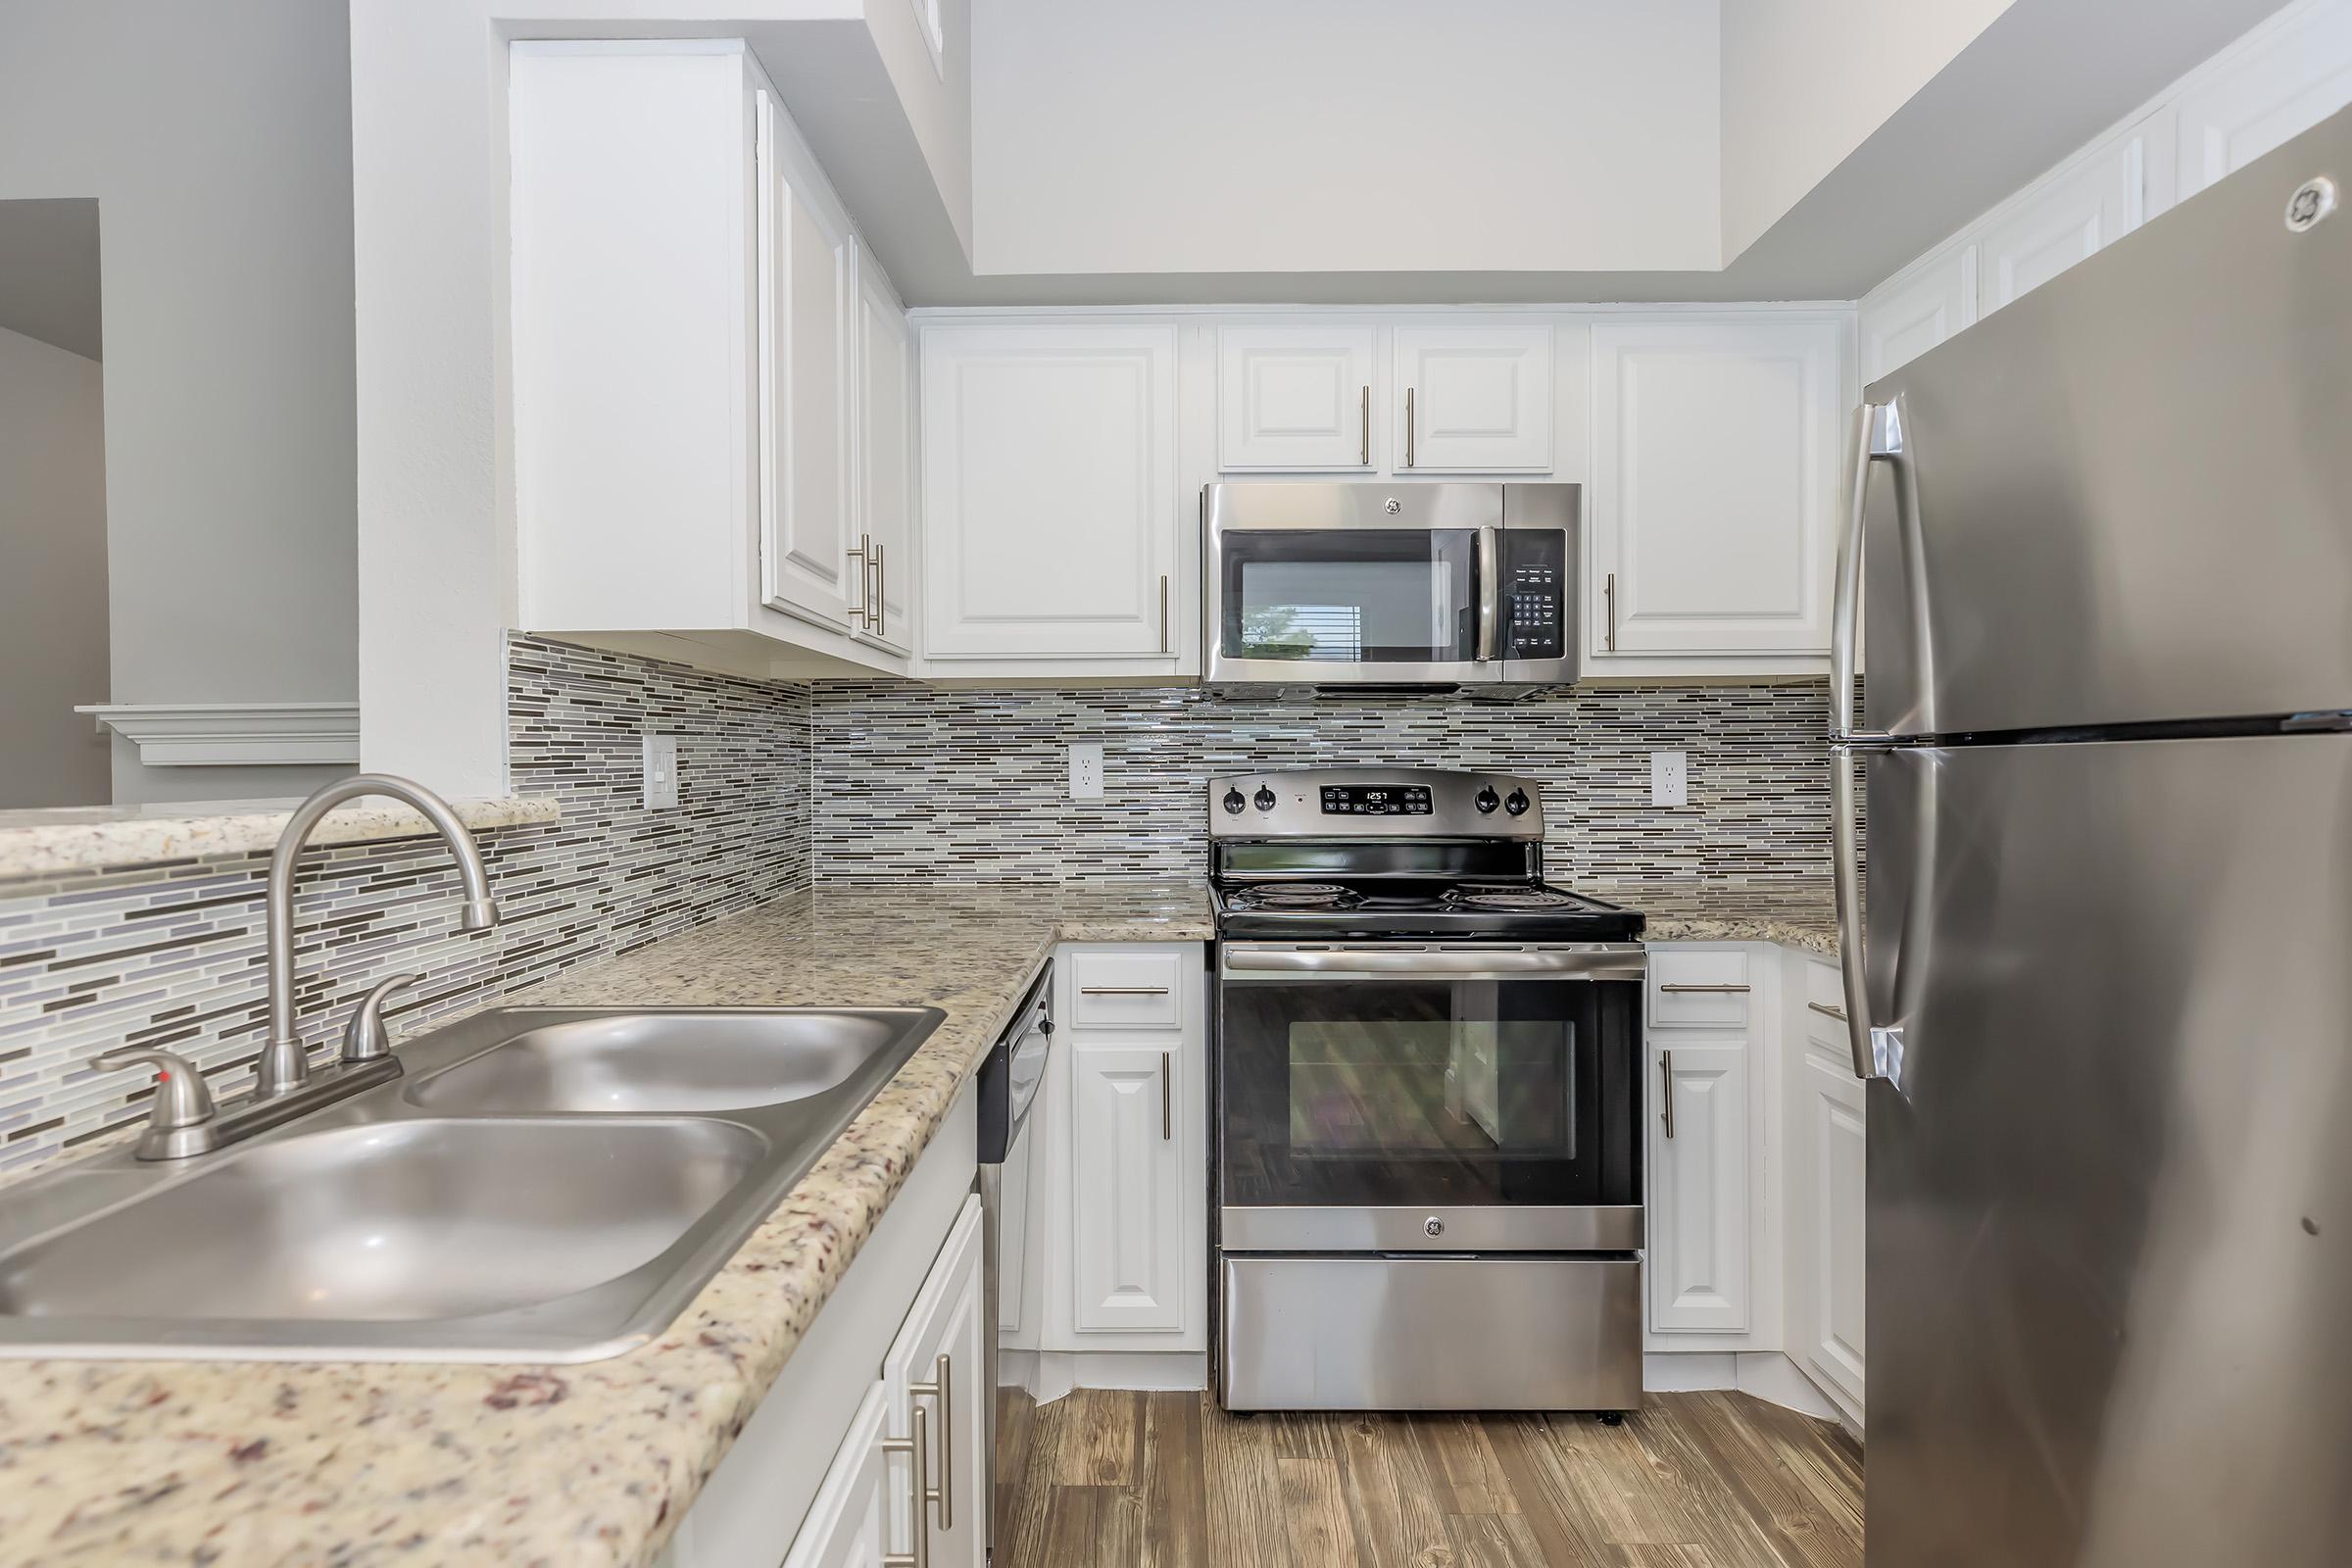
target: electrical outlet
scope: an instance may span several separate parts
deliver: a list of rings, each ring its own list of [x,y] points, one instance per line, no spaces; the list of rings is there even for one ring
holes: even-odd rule
[[[642,736],[644,807],[649,809],[675,808],[679,803],[677,768],[677,742],[675,737],[647,734]]]
[[[1689,805],[1689,756],[1684,751],[1650,753],[1651,804],[1658,807],[1683,807]]]
[[[1100,742],[1072,742],[1069,747],[1070,797],[1075,800],[1101,799],[1103,794],[1103,748]]]

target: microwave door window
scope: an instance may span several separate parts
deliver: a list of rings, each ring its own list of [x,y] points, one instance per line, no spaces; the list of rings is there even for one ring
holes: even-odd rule
[[[1224,537],[1222,653],[1238,659],[1344,664],[1458,662],[1473,660],[1476,646],[1476,535],[1470,530],[1410,531],[1235,532]]]

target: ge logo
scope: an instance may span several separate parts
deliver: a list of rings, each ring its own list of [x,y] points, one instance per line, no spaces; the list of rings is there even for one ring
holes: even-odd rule
[[[2290,232],[2299,233],[2307,232],[2330,215],[2338,204],[2336,186],[2331,179],[2322,176],[2303,183],[2291,196],[2285,212],[2285,223]]]
[[[1384,509],[1387,514],[1393,515],[1398,514],[1401,510],[1401,504],[1398,499],[1393,497],[1386,499]]]

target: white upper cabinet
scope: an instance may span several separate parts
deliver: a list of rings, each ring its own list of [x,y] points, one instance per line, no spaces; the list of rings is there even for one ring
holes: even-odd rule
[[[852,585],[849,603],[857,634],[902,652],[911,650],[915,553],[913,549],[912,354],[905,314],[868,268],[861,272],[858,364],[859,368],[858,456],[859,482],[859,535],[855,553],[859,580]]]
[[[1818,656],[1827,650],[1843,425],[1845,322],[1831,317],[1795,317],[1779,319],[1643,319],[1601,323],[1592,328],[1593,442],[1588,511],[1587,655],[1597,673],[1616,656]]]
[[[2352,101],[2352,5],[2329,4],[2307,8],[2274,26],[2222,66],[2192,81],[2177,102],[2178,194],[2183,200],[2315,124]]]
[[[864,525],[858,467],[860,288],[867,281],[887,300],[888,282],[863,260],[853,225],[759,67],[739,40],[516,42],[510,51],[513,389],[519,627],[762,678],[906,670],[906,660],[852,631],[862,584],[851,548]]]
[[[1396,473],[1546,473],[1553,468],[1553,328],[1549,320],[1488,326],[1401,325],[1394,331],[1393,467]]]
[[[1179,644],[1180,510],[1177,489],[1177,329],[1171,324],[1021,320],[928,325],[921,335],[924,656],[930,660],[1104,660],[1175,662]]]
[[[1376,328],[1337,321],[1316,326],[1226,325],[1217,330],[1218,464],[1224,471],[1367,471],[1376,466],[1375,415]]]
[[[1987,315],[2070,268],[2135,228],[2148,216],[2148,164],[2157,143],[2145,124],[2122,135],[2031,191],[1997,215],[1982,233],[1979,315]],[[2169,166],[2170,147],[2163,150]]]
[[[764,88],[758,95],[760,208],[763,426],[761,508],[762,597],[774,608],[845,626],[859,592],[851,552],[854,335],[858,328],[858,256],[848,223],[811,160],[777,128],[782,111]]]
[[[1955,248],[1895,278],[1861,304],[1859,318],[1861,376],[1865,386],[1935,347],[1976,319],[1978,303],[1978,248],[1973,242]]]

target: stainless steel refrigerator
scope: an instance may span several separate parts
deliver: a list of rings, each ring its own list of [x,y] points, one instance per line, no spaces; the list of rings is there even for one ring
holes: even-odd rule
[[[1869,388],[1858,419],[1851,526],[1838,576],[1837,831],[1849,1025],[1868,1099],[1868,1561],[1872,1568],[2336,1568],[2352,1561],[2352,111],[2278,150]],[[1864,718],[1853,713],[1855,625],[1862,610]],[[1867,787],[1867,879],[1858,869],[1857,795]]]

